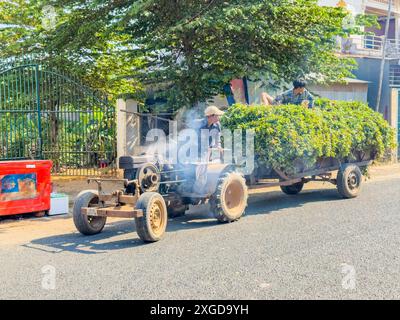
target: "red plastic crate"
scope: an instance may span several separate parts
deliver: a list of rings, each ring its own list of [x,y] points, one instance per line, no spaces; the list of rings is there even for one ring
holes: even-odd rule
[[[51,173],[52,161],[48,160],[25,160],[21,161],[4,161],[0,162],[0,216],[45,211],[50,210],[51,178]]]

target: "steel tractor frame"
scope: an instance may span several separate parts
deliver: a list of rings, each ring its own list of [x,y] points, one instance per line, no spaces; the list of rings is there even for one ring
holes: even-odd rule
[[[232,222],[241,218],[247,206],[248,196],[248,189],[274,187],[279,186],[283,192],[289,195],[296,195],[301,191],[305,183],[312,181],[329,182],[337,186],[339,194],[344,198],[354,198],[359,194],[363,179],[361,168],[367,167],[372,161],[373,157],[369,154],[355,155],[355,160],[346,159],[342,161],[332,158],[321,159],[311,168],[305,167],[300,160],[296,165],[298,174],[290,175],[281,170],[267,167],[256,162],[255,170],[249,175],[243,176],[240,172],[240,167],[233,165],[214,163],[200,163],[172,165],[162,164],[152,156],[124,156],[119,158],[119,168],[124,170],[124,179],[114,179],[89,178],[87,182],[94,181],[98,184],[97,190],[84,190],[76,198],[73,209],[73,219],[76,227],[83,235],[91,235],[99,233],[103,230],[107,217],[135,218],[137,234],[145,242],[154,242],[159,240],[165,235],[168,219],[183,215],[190,205],[210,204],[210,209],[219,222]],[[121,181],[121,189],[109,193],[103,192],[102,183],[108,181]]]

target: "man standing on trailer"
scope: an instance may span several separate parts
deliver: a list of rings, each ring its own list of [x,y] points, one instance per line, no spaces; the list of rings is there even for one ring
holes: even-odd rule
[[[275,99],[269,95],[265,92],[262,93],[262,101],[264,105],[285,105],[287,104],[302,105],[311,109],[314,105],[314,98],[308,90],[306,89],[307,83],[304,79],[298,79],[293,82],[293,89],[284,92],[277,96]]]

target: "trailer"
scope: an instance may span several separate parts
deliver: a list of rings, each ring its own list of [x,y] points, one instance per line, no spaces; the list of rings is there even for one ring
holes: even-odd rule
[[[270,168],[263,166],[258,166],[251,174],[246,177],[250,189],[274,187],[279,186],[284,193],[290,195],[298,194],[303,188],[305,184],[313,181],[318,182],[328,182],[336,185],[339,195],[343,198],[353,198],[358,196],[361,190],[363,179],[363,172],[365,172],[368,166],[372,164],[374,158],[369,154],[363,154],[362,156],[354,157],[341,160],[334,158],[321,158],[310,168],[305,168],[301,160],[298,161],[299,167],[303,167],[294,174],[288,174],[282,170],[275,168]]]
[[[352,198],[357,197],[361,189],[363,178],[362,170],[372,163],[374,156],[368,153],[357,153],[351,158],[346,159],[324,158],[319,159],[316,164],[309,168],[300,161],[296,164],[297,169],[295,174],[289,174],[283,170],[275,168],[270,168],[257,161],[255,169],[249,174],[243,175],[238,165],[207,162],[174,165],[164,164],[152,156],[125,156],[119,158],[119,166],[124,172],[124,179],[111,179],[89,178],[88,182],[93,181],[97,183],[97,190],[85,190],[78,195],[75,201],[73,211],[73,217],[76,228],[84,235],[93,235],[102,231],[108,217],[116,217],[134,219],[139,237],[145,242],[153,242],[158,241],[165,235],[168,219],[183,215],[190,205],[210,204],[210,209],[219,222],[232,222],[240,219],[244,213],[247,206],[249,189],[275,187],[279,186],[283,192],[289,195],[297,195],[303,188],[304,184],[312,181],[327,182],[336,185],[339,193],[343,198]],[[108,181],[121,182],[121,189],[109,193],[103,192],[102,183]]]

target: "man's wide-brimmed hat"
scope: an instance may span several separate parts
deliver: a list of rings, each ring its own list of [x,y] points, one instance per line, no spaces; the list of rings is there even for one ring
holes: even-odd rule
[[[208,116],[215,115],[221,116],[225,113],[219,109],[217,108],[219,107],[214,106],[210,106],[206,108],[204,112],[205,116]]]

